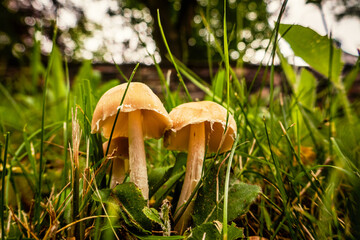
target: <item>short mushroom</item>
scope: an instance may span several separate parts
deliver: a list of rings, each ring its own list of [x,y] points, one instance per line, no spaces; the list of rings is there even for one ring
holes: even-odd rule
[[[166,148],[170,150],[187,151],[188,153],[185,177],[175,214],[175,219],[179,214],[180,210],[188,200],[196,185],[199,181],[201,177],[203,163],[206,149],[208,153],[223,152],[230,150],[233,144],[237,129],[235,121],[231,114],[229,114],[227,129],[226,126],[227,110],[217,103],[209,101],[202,101],[198,102],[193,102],[182,104],[173,109],[169,115],[173,122],[173,128],[169,130],[165,133],[164,144]],[[190,204],[181,217],[175,227],[175,229],[178,233],[182,233],[187,226],[190,219],[190,213],[192,212],[193,204]]]
[[[122,137],[117,137],[119,138],[112,139],[110,145],[108,153],[109,153],[113,164],[112,165],[112,173],[111,178],[110,187],[113,188],[117,185],[124,182],[125,176],[129,169],[129,162],[128,157],[129,159],[128,148],[128,138]],[[105,153],[108,147],[108,141],[107,141],[103,143],[103,147],[104,153]]]
[[[172,123],[166,110],[160,100],[146,84],[135,82],[129,85],[123,104],[120,106],[121,101],[125,93],[127,83],[122,84],[112,88],[105,93],[100,99],[93,113],[92,126],[92,133],[100,132],[101,128],[105,138],[109,138],[111,133],[117,112],[119,108],[121,109],[115,127],[112,138],[127,137],[129,146],[129,159],[130,181],[135,183],[142,192],[144,198],[148,199],[148,193],[149,191],[144,143],[144,139],[153,138],[160,139],[166,130],[171,128]]]

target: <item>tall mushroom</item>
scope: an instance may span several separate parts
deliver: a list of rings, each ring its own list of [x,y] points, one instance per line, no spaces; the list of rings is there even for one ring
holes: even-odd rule
[[[164,144],[169,150],[188,151],[185,177],[175,214],[175,218],[178,216],[181,209],[188,200],[196,185],[200,181],[206,146],[208,153],[223,152],[230,150],[233,144],[237,129],[235,121],[231,114],[229,114],[228,124],[227,129],[226,126],[227,110],[219,104],[209,101],[202,101],[198,102],[192,102],[183,104],[178,106],[171,111],[169,115],[173,122],[173,128],[169,130],[165,133]],[[175,227],[176,232],[182,233],[187,227],[194,203],[190,203],[179,220]]]
[[[148,193],[149,191],[144,143],[144,139],[153,138],[160,139],[166,130],[171,128],[172,123],[167,112],[159,98],[156,96],[148,86],[142,83],[134,82],[129,85],[123,104],[119,107],[127,86],[127,83],[122,84],[108,90],[100,99],[94,111],[92,122],[92,133],[94,133],[102,131],[105,138],[109,138],[115,119],[118,108],[121,109],[117,120],[112,138],[127,137],[129,146],[129,159],[130,181],[135,183],[141,190],[144,198],[148,199]]]
[[[129,168],[129,162],[128,157],[129,159],[128,148],[128,138],[122,137],[117,137],[119,138],[112,139],[110,144],[109,151],[110,157],[112,161],[112,173],[111,178],[110,187],[113,188],[118,184],[123,183],[124,180],[127,172],[128,172]],[[104,153],[106,152],[108,145],[108,141],[107,141],[103,143],[103,147]]]

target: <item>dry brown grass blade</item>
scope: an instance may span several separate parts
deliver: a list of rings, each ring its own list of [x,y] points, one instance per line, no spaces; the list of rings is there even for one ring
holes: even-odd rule
[[[10,210],[12,219],[23,227],[28,233],[29,234],[36,240],[40,240],[39,239],[36,235],[36,234],[32,232],[30,228],[26,225],[16,216],[11,208],[8,209]]]
[[[80,222],[91,219],[100,218],[117,217],[115,216],[99,215],[97,216],[91,216],[80,219],[68,224],[69,225],[67,225],[56,231],[56,234],[61,232],[74,225]]]

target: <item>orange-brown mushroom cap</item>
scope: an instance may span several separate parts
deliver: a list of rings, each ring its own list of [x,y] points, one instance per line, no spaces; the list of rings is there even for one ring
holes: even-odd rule
[[[147,85],[137,82],[130,83],[130,84],[118,117],[115,129],[113,134],[113,138],[122,137],[128,137],[128,113],[134,111],[141,110],[143,120],[142,122],[143,132],[145,138],[161,138],[166,130],[171,128],[172,123],[167,112],[159,98],[157,97]],[[102,131],[105,138],[109,138],[111,133],[112,127],[114,123],[115,117],[125,91],[127,83],[124,83],[108,90],[99,100],[93,114],[92,125],[92,133],[94,133]]]
[[[217,152],[226,126],[227,110],[222,106],[214,102],[208,101],[202,101],[198,102],[191,102],[180,105],[172,110],[169,115],[173,122],[173,128],[165,132],[164,144],[169,150],[188,151],[188,144],[190,125],[205,122],[205,136],[207,136],[206,143],[208,148],[206,152],[211,153]],[[237,127],[233,116],[229,113],[228,125],[224,141],[220,149],[220,152],[224,152],[230,150],[233,144],[235,136],[237,131]]]

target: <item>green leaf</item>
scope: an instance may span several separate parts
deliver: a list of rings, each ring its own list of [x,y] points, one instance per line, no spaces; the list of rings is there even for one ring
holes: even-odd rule
[[[153,198],[155,201],[154,207],[155,205],[155,207],[159,206],[166,197],[176,185],[181,177],[184,175],[184,171],[181,171],[170,177],[170,179],[160,187],[158,191],[154,194]]]
[[[114,199],[118,201],[121,205],[122,209],[126,212],[129,217],[134,220],[139,224],[140,224],[143,229],[151,230],[151,226],[152,226],[151,222],[144,213],[143,210],[147,205],[147,201],[143,197],[140,189],[137,188],[134,183],[123,183],[125,184],[120,184],[115,187],[112,191],[112,195]]]
[[[54,95],[54,101],[59,104],[61,104],[62,109],[59,110],[63,111],[65,110],[65,103],[66,103],[65,99],[67,91],[65,79],[65,74],[64,74],[62,58],[61,54],[58,48],[55,46],[53,52],[54,50],[53,57],[54,57],[52,69],[51,74],[51,79],[49,82],[50,87],[51,91]]]
[[[239,229],[233,221],[231,225],[228,225],[228,240],[235,240],[241,238],[245,237],[244,236],[243,231],[240,227]]]
[[[212,223],[206,223],[194,228],[191,232],[191,234],[189,238],[187,239],[192,240],[214,240],[219,239],[221,238],[221,234],[218,228]]]
[[[183,239],[186,237],[180,236],[135,236],[141,240],[176,240]]]
[[[153,208],[145,207],[144,207],[142,211],[146,216],[148,218],[152,221],[160,225],[163,225],[163,223],[157,210]]]
[[[307,108],[311,109],[315,106],[316,96],[316,78],[306,69],[302,69],[299,81],[296,86],[295,91],[296,94],[298,98],[298,100],[302,105],[307,107]]]
[[[222,226],[221,222],[217,221],[213,221],[215,222],[200,224],[202,225],[196,227],[192,230],[188,239],[191,240],[218,240],[222,239],[222,235],[221,234],[222,230]],[[235,223],[230,224],[232,225],[228,225],[228,240],[235,240],[243,237],[243,230],[240,228],[236,227]]]
[[[309,28],[297,25],[280,24],[279,32],[282,36],[290,45],[296,56],[300,57],[306,62],[314,69],[325,76],[329,78],[330,47],[329,40],[326,36],[322,36],[313,30]],[[339,79],[343,66],[343,62],[341,60],[341,55],[342,51],[333,44],[333,54],[331,74],[333,79],[336,81]]]
[[[148,229],[151,230],[152,224],[149,217],[152,210],[147,207],[147,201],[143,197],[140,189],[137,188],[134,183],[128,183],[119,184],[113,189],[105,189],[99,190],[99,194],[93,194],[92,198],[94,201],[106,203],[116,207],[119,214],[125,221],[129,226],[134,226],[138,229],[143,233],[149,233]],[[153,213],[152,217],[157,213]]]
[[[344,86],[346,91],[349,91],[353,85],[360,71],[360,64],[357,64],[344,78],[343,83],[344,81]]]
[[[154,205],[155,209],[161,205],[162,201],[173,188],[184,173],[184,169],[186,164],[187,159],[187,155],[183,153],[179,153],[176,157],[176,161],[174,166],[170,168],[164,173],[163,172],[164,169],[159,169],[154,172],[150,170],[149,177],[149,183],[150,189],[149,194],[152,200],[156,201]]]
[[[164,179],[165,175],[169,170],[171,167],[169,166],[165,166],[167,167],[158,167],[150,169],[150,171],[148,174],[148,181],[150,188],[150,194],[148,195],[152,196],[154,194],[154,190],[157,191],[158,189],[167,179]],[[157,187],[156,189],[154,188]]]
[[[110,197],[111,193],[111,189],[102,189],[98,191],[100,193],[98,194],[94,193],[92,196],[92,199],[97,202],[102,202],[107,203],[111,202],[111,198]]]
[[[288,62],[283,55],[279,49],[277,49],[277,53],[280,59],[281,65],[282,68],[285,74],[286,78],[291,85],[291,86],[293,89],[296,82],[296,74],[293,68]]]
[[[261,192],[261,188],[260,187],[256,185],[252,185],[240,182],[233,184],[231,188],[230,187],[229,198],[229,207],[230,211],[228,213],[228,217],[230,221],[231,221],[244,214],[248,211],[248,209],[252,203],[257,197]]]
[[[223,211],[223,203],[224,181],[225,177],[224,171],[224,167],[221,168],[218,175],[218,171],[219,166],[215,165],[205,180],[204,178],[203,187],[199,191],[195,203],[193,219],[196,226],[205,222],[210,222],[215,220],[222,221]],[[249,207],[262,190],[259,186],[247,184],[231,177],[229,190],[228,213],[228,220],[231,221],[239,217],[247,212]],[[218,176],[219,190],[217,192],[217,177],[214,176]],[[216,201],[218,193],[219,202]]]
[[[213,85],[212,83],[214,89],[213,91],[216,97],[217,96],[219,99],[223,99],[224,90],[225,82],[225,71],[226,70],[222,69],[218,71],[213,81]]]

